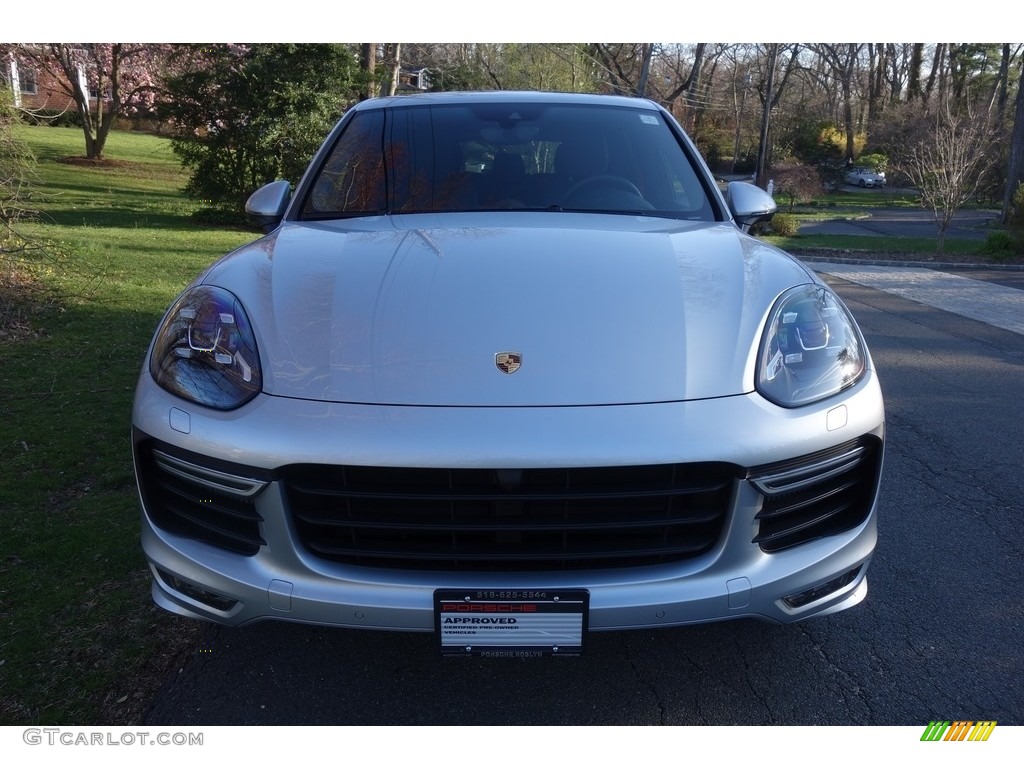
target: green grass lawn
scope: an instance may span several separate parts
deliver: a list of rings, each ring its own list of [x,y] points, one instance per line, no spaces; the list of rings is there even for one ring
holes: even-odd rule
[[[829,193],[811,202],[790,206],[785,199],[777,199],[779,213],[792,215],[800,222],[821,221],[839,219],[852,220],[870,218],[874,208],[907,208],[922,209],[919,195],[902,190],[882,190],[850,191],[842,190]],[[888,253],[930,255],[937,254],[938,236],[924,238],[844,235],[799,234],[794,237],[764,236],[763,239],[787,251],[828,249],[846,252],[853,257],[859,254],[870,257]],[[985,252],[985,241],[951,238],[946,238],[943,249],[946,256],[962,256],[965,260],[998,263],[1007,258]],[[986,206],[974,205],[965,208]]]
[[[796,208],[805,209],[847,209],[860,210],[873,207],[908,207],[915,208],[920,207],[920,196],[916,193],[888,188],[857,191],[840,188],[822,196],[811,203],[805,205],[797,204]],[[780,210],[788,209],[788,201],[779,198]]]
[[[798,235],[794,237],[766,236],[760,238],[787,251],[829,249],[846,252],[844,255],[855,256],[859,253],[867,259],[885,253],[935,255],[937,250],[937,238],[923,238],[845,235]],[[948,255],[959,255],[970,261],[999,261],[986,256],[982,249],[984,245],[983,241],[948,238],[944,245],[944,253]]]
[[[252,233],[198,227],[189,218],[196,205],[179,192],[186,179],[166,140],[138,133],[111,133],[106,152],[109,166],[74,165],[63,159],[83,155],[83,135],[75,129],[25,127],[20,130],[39,160],[39,186],[31,202],[43,215],[23,231],[51,243],[47,254],[34,257],[21,267],[42,289],[43,304],[24,313],[31,331],[19,339],[0,343],[0,658],[0,724],[133,724],[149,700],[151,683],[163,673],[166,656],[182,646],[176,639],[194,630],[192,625],[153,608],[149,595],[148,576],[138,540],[138,514],[128,438],[133,387],[155,324],[174,296],[216,257],[255,237]]]

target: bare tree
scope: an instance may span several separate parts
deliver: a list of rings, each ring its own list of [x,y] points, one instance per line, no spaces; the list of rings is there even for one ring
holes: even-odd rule
[[[651,43],[595,43],[590,46],[591,54],[602,73],[601,78],[613,93],[621,95],[652,96],[648,92],[648,81],[653,61],[659,54],[658,47]]]
[[[930,100],[937,81],[938,80],[940,99],[944,91],[944,87],[946,68],[945,62],[946,44],[940,43],[935,46],[933,58],[929,76],[923,92],[923,99],[926,103]]]
[[[46,245],[40,241],[27,238],[18,225],[22,220],[33,217],[34,212],[28,208],[28,199],[35,181],[35,158],[16,130],[18,118],[9,95],[0,90],[0,342],[13,340],[31,332],[27,311],[37,289],[30,263],[46,252]]]
[[[684,97],[684,106],[690,118],[688,128],[692,129],[700,112],[704,108],[698,102],[697,95],[702,75],[705,57],[706,43],[699,43],[693,48],[692,59],[677,54],[675,61],[669,70],[669,74],[666,78],[666,82],[670,82],[674,87],[662,96],[662,102],[672,109],[680,97]],[[684,71],[688,66],[688,71]]]
[[[737,46],[729,52],[730,75],[729,85],[730,89],[729,94],[732,108],[734,124],[731,173],[735,173],[738,159],[740,156],[744,117],[748,92],[751,90],[750,58],[751,54],[749,48],[745,46]]]
[[[976,115],[967,109],[957,114],[947,102],[934,111],[932,115],[913,122],[906,138],[906,149],[896,163],[897,168],[905,173],[920,191],[922,205],[932,210],[938,233],[938,252],[943,253],[946,233],[954,214],[975,196],[984,178],[984,172],[991,162],[994,149],[994,125],[987,114]]]
[[[1008,98],[1009,74],[1010,63],[1013,56],[1010,44],[1004,42],[1002,46],[999,70],[992,91],[989,107],[989,112],[995,108],[1000,116],[1004,114]]]
[[[362,89],[360,93],[360,98],[364,100],[373,97],[377,95],[376,69],[377,67],[377,43],[359,43],[359,55],[360,69],[363,75],[365,81]]]
[[[769,138],[772,110],[776,108],[790,78],[796,67],[800,49],[799,43],[788,46],[777,44],[768,44],[763,47],[765,56],[761,82],[757,85],[762,104],[761,130],[755,176],[756,184],[765,189],[767,185],[767,170],[770,166],[770,153],[771,145]],[[788,50],[789,56],[782,68],[781,76],[777,77],[776,72],[780,56]]]
[[[879,115],[885,104],[884,94],[889,84],[887,80],[890,69],[890,58],[896,54],[893,44],[877,44],[867,43],[869,64],[868,69],[868,122],[872,122]]]
[[[387,77],[381,87],[383,96],[392,96],[396,94],[400,83],[401,65],[401,43],[387,43],[385,46],[385,54],[384,61],[387,71]]]
[[[0,254],[7,253],[7,244],[15,239],[13,232],[14,224],[27,213],[25,203],[30,182],[34,174],[34,159],[28,147],[16,131],[18,121],[15,109],[6,93],[0,93]]]
[[[909,44],[891,44],[887,44],[888,71],[885,76],[888,84],[889,92],[888,99],[890,103],[898,103],[903,96],[905,88],[909,90],[908,80],[913,54],[913,50],[916,46]]]
[[[855,155],[855,137],[856,131],[853,106],[856,76],[858,69],[860,54],[863,44],[851,44],[838,45],[828,44],[819,44],[814,47],[817,52],[830,66],[841,89],[843,108],[843,120],[846,137],[846,157],[852,159]]]
[[[907,101],[912,101],[923,97],[920,80],[924,54],[924,43],[916,43],[912,45],[912,49],[909,66],[907,92]]]
[[[1013,197],[1018,187],[1024,183],[1024,68],[1022,68],[1016,99],[1015,108],[1014,125],[1011,139],[1010,154],[1008,164],[1001,219],[1004,224],[1008,222],[1011,212]]]

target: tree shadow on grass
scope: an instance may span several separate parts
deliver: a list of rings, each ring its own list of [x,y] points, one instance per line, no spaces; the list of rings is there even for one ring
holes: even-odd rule
[[[196,225],[189,217],[181,214],[163,213],[157,211],[128,213],[122,210],[110,209],[91,210],[79,208],[70,208],[61,210],[51,210],[42,215],[41,219],[46,223],[64,226],[79,226],[121,228],[150,228],[184,230],[194,229]]]

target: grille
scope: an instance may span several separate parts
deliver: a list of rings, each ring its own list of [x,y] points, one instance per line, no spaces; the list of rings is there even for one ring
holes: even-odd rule
[[[720,538],[738,472],[734,466],[719,463],[598,468],[503,470],[471,469],[409,469],[296,465],[282,471],[291,515],[302,544],[318,556],[342,563],[389,568],[490,571],[551,570],[625,567],[688,560],[710,550]]]
[[[252,555],[265,543],[260,534],[259,525],[262,519],[254,507],[253,498],[264,486],[263,482],[200,466],[144,445],[138,452],[138,480],[147,513],[154,524],[169,532],[201,541],[239,554]]]
[[[852,529],[866,520],[874,502],[879,482],[882,453],[880,440],[867,437],[822,452],[791,461],[758,469],[749,478],[765,498],[758,516],[759,530],[753,541],[765,552],[776,552],[820,538]]]

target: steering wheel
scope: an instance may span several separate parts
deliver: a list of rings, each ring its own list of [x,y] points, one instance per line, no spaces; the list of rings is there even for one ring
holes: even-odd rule
[[[574,197],[587,190],[601,190],[629,192],[644,201],[643,195],[636,185],[624,177],[615,175],[603,174],[588,177],[572,185],[565,194],[563,201],[567,207],[573,207],[568,204]]]

